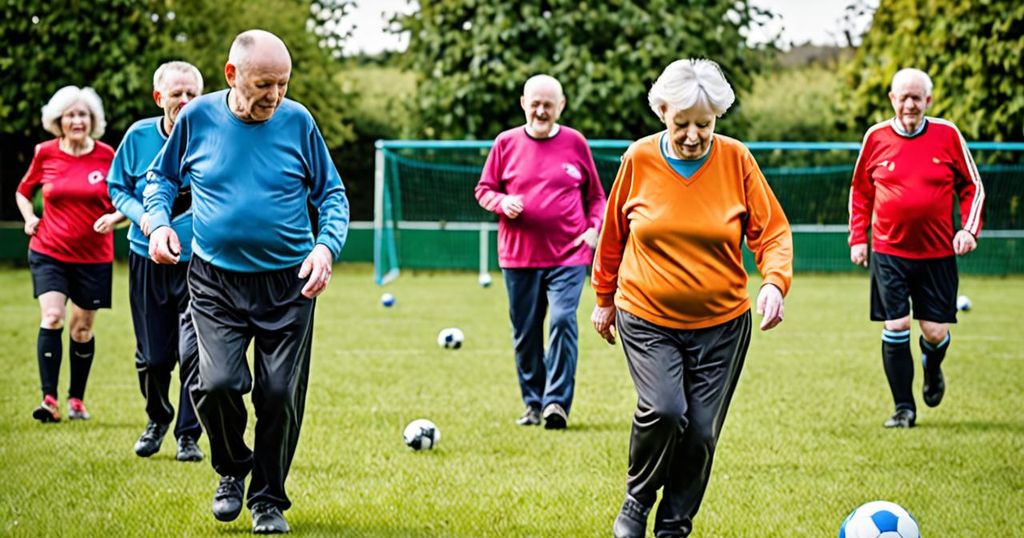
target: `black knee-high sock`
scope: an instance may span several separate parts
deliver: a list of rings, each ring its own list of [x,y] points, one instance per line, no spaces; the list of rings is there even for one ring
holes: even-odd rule
[[[70,349],[69,360],[71,375],[69,393],[70,398],[84,399],[84,395],[88,378],[94,355],[95,343],[95,337],[87,342],[80,343],[70,339]]]
[[[50,395],[56,397],[59,374],[62,358],[62,329],[49,329],[40,327],[37,342],[37,356],[43,396]]]
[[[919,339],[919,343],[922,355],[922,365],[930,372],[935,372],[939,369],[949,347],[951,342],[951,334],[948,330],[946,336],[939,344],[932,344],[926,341],[922,335]]]
[[[912,388],[914,373],[914,365],[910,348],[910,331],[895,331],[883,330],[882,339],[882,355],[884,368],[893,397],[896,409],[908,409],[916,412],[916,406],[913,395]]]

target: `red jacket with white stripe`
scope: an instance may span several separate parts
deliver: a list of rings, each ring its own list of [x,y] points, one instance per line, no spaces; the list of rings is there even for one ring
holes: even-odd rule
[[[959,201],[961,216],[960,227],[977,237],[981,230],[984,191],[980,177],[964,138],[952,122],[927,116],[924,128],[920,133],[907,137],[895,129],[895,118],[872,126],[866,133],[854,172],[850,194],[849,245],[867,244],[867,231],[871,227],[872,251],[916,260],[953,256],[952,239],[956,231],[952,222],[954,194]]]

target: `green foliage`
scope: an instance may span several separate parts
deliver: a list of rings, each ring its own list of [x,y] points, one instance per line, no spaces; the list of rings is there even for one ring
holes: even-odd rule
[[[955,122],[967,138],[985,140],[1024,140],[1024,68],[1021,63],[1024,56],[1024,4],[1016,0],[976,0],[957,2],[938,0],[889,0],[881,3],[875,14],[872,25],[853,61],[845,71],[844,116],[855,126],[865,129],[869,125],[893,115],[887,95],[893,74],[902,67],[917,67],[929,73],[935,84],[933,105],[929,113]]]
[[[518,102],[524,80],[537,73],[547,73],[561,80],[569,103],[563,120],[593,138],[635,138],[658,128],[660,124],[647,106],[646,93],[663,68],[678,58],[708,57],[720,63],[737,93],[749,89],[766,56],[761,50],[746,48],[743,30],[760,24],[769,15],[745,1],[716,1],[685,5],[673,0],[582,2],[575,0],[553,0],[522,2],[487,2],[479,0],[441,0],[420,2],[419,12],[398,19],[398,26],[412,35],[406,60],[419,75],[417,106],[421,120],[409,124],[409,135],[440,139],[491,138],[502,130],[523,121]],[[733,120],[727,119],[720,130],[727,129]]]
[[[104,102],[110,131],[121,132],[137,119],[160,113],[152,101],[152,73],[161,62],[177,58],[194,63],[204,73],[207,92],[225,87],[223,68],[233,37],[245,29],[262,28],[278,34],[290,48],[293,62],[293,74],[288,96],[305,104],[317,118],[329,146],[351,139],[354,133],[346,115],[354,96],[333,86],[332,77],[341,65],[331,59],[330,54],[318,47],[317,36],[307,31],[309,3],[297,0],[226,0],[218,3],[199,0],[99,0],[91,3],[33,1],[8,2],[0,6],[0,42],[7,44],[0,52],[0,75],[6,83],[0,87],[0,132],[39,139],[44,136],[39,125],[39,110],[57,88],[67,84],[94,86]]]
[[[383,309],[367,268],[341,265],[328,291],[318,299],[309,390],[301,436],[287,485],[293,506],[286,514],[297,536],[390,538],[607,537],[624,494],[630,427],[636,397],[620,347],[604,344],[586,322],[595,297],[586,287],[579,312],[581,352],[570,428],[562,433],[513,425],[521,409],[509,334],[507,304],[498,272],[490,289],[479,288],[475,273],[436,273],[402,277],[387,289],[398,297],[395,307]],[[927,537],[1013,537],[1024,515],[1020,466],[1024,385],[1020,362],[1019,298],[1024,295],[1024,278],[962,278],[960,288],[970,295],[975,309],[961,316],[945,369],[949,390],[939,409],[921,407],[917,429],[891,432],[881,427],[892,406],[878,356],[878,324],[867,321],[868,278],[800,275],[786,304],[786,321],[772,332],[753,332],[748,357],[718,444],[711,482],[695,524],[695,535],[726,538],[835,536],[843,517],[857,505],[875,498],[892,499],[913,511]],[[249,511],[232,523],[217,523],[209,512],[216,481],[205,434],[199,443],[208,458],[198,464],[175,462],[172,435],[151,459],[137,458],[131,448],[147,421],[137,383],[127,291],[127,266],[116,264],[113,309],[100,311],[95,322],[96,356],[85,400],[93,416],[90,421],[41,425],[29,417],[39,398],[35,353],[39,317],[28,270],[0,269],[1,350],[0,462],[5,482],[0,491],[0,534],[7,536],[249,536]],[[443,435],[436,451],[413,453],[402,444],[402,427],[421,416],[435,421]],[[463,349],[449,352],[436,346],[435,335],[443,326],[459,326],[467,334]],[[254,423],[251,412],[246,438],[251,442]],[[59,388],[68,387],[66,363]]]

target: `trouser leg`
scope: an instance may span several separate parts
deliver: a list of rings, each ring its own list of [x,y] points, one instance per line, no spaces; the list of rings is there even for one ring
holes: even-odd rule
[[[687,425],[677,442],[669,464],[662,499],[656,512],[655,533],[657,537],[688,536],[693,528],[693,520],[700,506],[709,481],[717,442],[749,347],[751,324],[750,311],[740,317],[715,327],[689,331],[684,354],[684,391],[687,402]]]
[[[129,299],[136,340],[135,364],[139,380],[140,391],[145,399],[145,409],[149,420],[166,426],[174,419],[174,409],[169,398],[169,388],[172,370],[177,359],[177,309],[173,299],[175,290],[171,287],[174,281],[168,278],[175,267],[159,265],[132,252],[129,256]],[[179,286],[184,286],[184,272]]]
[[[513,331],[513,343],[518,379],[524,404],[531,407],[540,408],[543,400],[547,375],[544,358],[543,331],[543,324],[547,308],[547,296],[542,290],[542,272],[537,269],[503,269],[504,279],[508,293],[510,317]]]
[[[546,372],[546,384],[542,403],[544,407],[551,403],[559,403],[569,413],[573,402],[575,377],[578,354],[578,338],[577,311],[587,266],[567,266],[545,270],[544,279],[547,301],[550,305],[549,322],[550,326],[547,350],[544,357],[544,365]]]
[[[178,414],[174,434],[177,439],[185,435],[198,440],[203,432],[192,400],[192,390],[198,381],[198,374],[199,356],[196,335],[190,307],[186,306],[179,319],[179,378],[180,384]],[[186,303],[189,301],[186,295]]]

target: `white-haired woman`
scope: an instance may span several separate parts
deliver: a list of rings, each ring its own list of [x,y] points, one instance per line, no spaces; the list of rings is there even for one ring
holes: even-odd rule
[[[752,316],[740,246],[745,242],[753,252],[764,281],[756,303],[763,331],[783,321],[783,297],[790,287],[792,272],[792,241],[788,221],[750,152],[739,141],[714,133],[715,123],[734,101],[734,93],[716,62],[690,59],[673,62],[664,70],[649,92],[650,107],[667,128],[633,143],[625,153],[609,197],[591,278],[598,299],[590,320],[599,334],[614,345],[613,322],[619,334],[638,397],[631,432],[626,498],[613,526],[615,537],[642,537],[659,489],[664,491],[655,517],[654,532],[658,536],[688,536],[709,480],[715,446],[748,348]]]
[[[105,180],[114,152],[110,146],[98,141],[106,126],[101,100],[91,88],[65,86],[56,92],[42,110],[42,127],[55,135],[55,139],[38,144],[30,167],[17,189],[16,201],[25,223],[25,233],[31,237],[28,256],[33,282],[33,292],[40,304],[41,318],[37,349],[43,400],[32,416],[43,423],[60,421],[57,397],[57,386],[62,356],[62,333],[65,322],[67,300],[71,300],[69,352],[70,384],[68,395],[68,414],[70,419],[87,419],[89,415],[83,403],[86,385],[95,349],[92,327],[97,309],[110,307],[113,252],[112,228],[124,217],[112,206]],[[41,218],[35,214],[32,199],[37,189],[42,190],[44,212]]]

